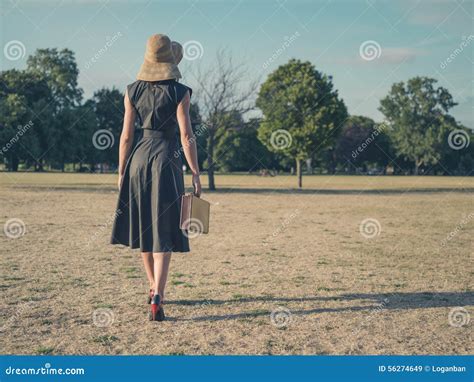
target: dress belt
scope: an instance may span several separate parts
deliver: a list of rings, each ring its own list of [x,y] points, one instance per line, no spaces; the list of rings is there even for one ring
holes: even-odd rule
[[[142,129],[143,131],[143,137],[146,138],[162,138],[169,139],[176,138],[177,136],[177,131],[173,128],[174,129],[160,130],[146,129]]]

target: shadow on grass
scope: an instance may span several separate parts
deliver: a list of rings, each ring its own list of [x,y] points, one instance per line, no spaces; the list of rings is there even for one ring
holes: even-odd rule
[[[185,300],[167,301],[166,305],[186,305],[195,307],[197,314],[191,318],[173,318],[170,320],[181,321],[213,321],[243,319],[269,315],[273,309],[280,305],[287,303],[312,302],[339,301],[351,301],[364,300],[370,303],[367,305],[362,305],[327,308],[300,309],[296,310],[290,309],[292,315],[306,315],[329,312],[362,311],[370,311],[375,309],[392,310],[419,309],[445,307],[470,306],[474,305],[474,292],[415,292],[411,293],[392,293],[370,294],[345,294],[334,296],[322,296],[295,298],[261,296],[227,300]],[[200,316],[199,312],[202,307],[225,305],[230,306],[254,302],[265,302],[273,304],[270,310],[266,309],[261,309],[233,314]]]

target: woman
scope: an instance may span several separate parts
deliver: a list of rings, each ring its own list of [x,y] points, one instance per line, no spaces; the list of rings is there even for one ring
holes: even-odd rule
[[[199,197],[201,190],[196,145],[191,126],[189,112],[191,89],[177,82],[181,75],[177,66],[183,55],[180,43],[173,42],[165,35],[157,34],[148,38],[144,62],[137,76],[137,81],[127,86],[127,90],[124,99],[125,111],[123,129],[120,140],[119,157],[119,196],[113,229],[111,243],[127,245],[133,248],[140,248],[146,273],[150,286],[148,301],[151,305],[150,320],[163,321],[165,317],[163,306],[167,276],[172,252],[190,252],[187,234],[181,230],[179,225],[181,196],[184,192],[184,182],[182,170],[182,161],[178,144],[179,134],[184,153],[192,173],[192,180],[195,194]],[[134,123],[137,116],[143,136],[130,154],[134,136]]]

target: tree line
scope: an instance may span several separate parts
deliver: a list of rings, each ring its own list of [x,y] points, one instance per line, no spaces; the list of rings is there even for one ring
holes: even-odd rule
[[[455,120],[450,111],[456,104],[451,94],[433,78],[417,77],[393,84],[387,95],[380,102],[379,109],[385,118],[380,124],[365,116],[349,115],[345,103],[334,86],[332,77],[317,70],[312,63],[293,59],[277,68],[259,86],[259,81],[242,84],[247,68],[234,63],[229,53],[218,51],[214,66],[196,73],[198,88],[194,89],[191,110],[191,118],[198,148],[200,167],[209,175],[209,189],[216,189],[214,172],[245,172],[273,176],[281,172],[295,173],[301,188],[303,173],[355,174],[364,173],[471,175],[474,165],[473,132]],[[51,170],[89,172],[116,170],[118,162],[118,145],[123,119],[123,93],[114,87],[97,90],[90,99],[84,100],[82,90],[78,85],[79,70],[73,52],[67,49],[39,49],[27,59],[26,69],[0,71],[0,160],[8,171],[29,170],[40,171]],[[246,113],[258,109],[262,117],[245,118]]]

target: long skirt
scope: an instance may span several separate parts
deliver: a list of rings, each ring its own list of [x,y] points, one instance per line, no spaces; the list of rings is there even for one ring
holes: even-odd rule
[[[119,244],[126,245],[132,248],[140,248],[141,252],[189,252],[189,243],[184,231],[179,228],[180,219],[181,197],[184,193],[184,182],[182,170],[182,161],[176,133],[166,133],[154,130],[144,130],[143,136],[137,144],[128,159],[120,190],[112,232],[111,244]]]

